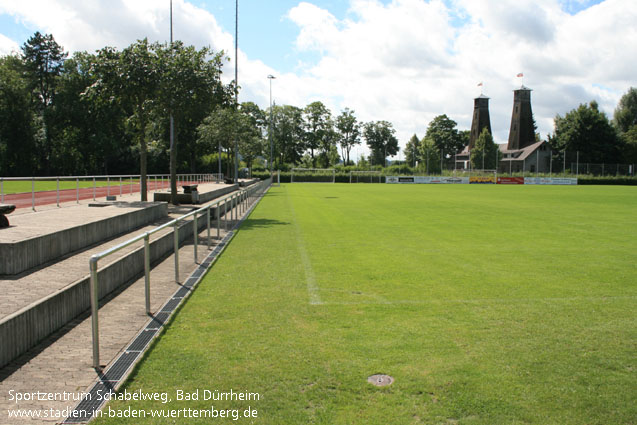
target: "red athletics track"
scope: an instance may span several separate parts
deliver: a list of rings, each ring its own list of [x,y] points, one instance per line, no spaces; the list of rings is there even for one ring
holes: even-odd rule
[[[12,204],[16,206],[16,209],[23,208],[31,208],[32,204],[32,192],[25,193],[4,194],[4,204]],[[57,204],[57,191],[43,191],[35,192],[35,206],[42,205],[53,204]],[[106,197],[108,194],[118,196],[120,195],[120,184],[114,184],[109,187],[95,187],[95,198]],[[77,189],[59,190],[59,203],[72,202],[78,200]],[[148,192],[169,187],[170,181],[158,182],[148,179]],[[121,193],[124,195],[129,195],[132,189],[132,193],[139,193],[140,189],[140,184],[125,184],[121,186]],[[79,200],[93,199],[93,187],[88,188],[79,188]],[[194,182],[178,182],[178,187],[182,184],[191,184]]]

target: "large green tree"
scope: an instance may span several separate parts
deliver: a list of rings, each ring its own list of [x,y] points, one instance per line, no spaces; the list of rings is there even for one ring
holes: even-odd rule
[[[53,111],[57,87],[67,54],[62,47],[54,39],[52,35],[38,32],[28,39],[22,47],[25,73],[32,96],[32,101],[40,116],[43,135],[42,140],[42,145],[37,149],[40,153],[40,160],[44,163],[45,174],[50,174],[52,160],[51,155],[53,150],[52,141],[52,129],[54,120]]]
[[[416,162],[420,160],[420,141],[416,134],[414,134],[407,143],[405,147],[405,159],[407,164],[415,168]]]
[[[440,152],[438,148],[437,148],[433,139],[426,136],[421,140],[419,147],[419,154],[422,161],[418,168],[425,170],[427,174],[441,173]]]
[[[303,111],[303,116],[305,123],[305,136],[306,148],[310,150],[310,155],[314,166],[316,166],[315,151],[330,152],[331,146],[335,144],[335,139],[333,129],[333,123],[331,119],[331,113],[327,107],[320,101],[316,101],[307,105]]]
[[[564,117],[557,115],[554,120],[555,132],[551,139],[554,149],[560,151],[579,152],[579,161],[586,163],[615,163],[621,161],[622,146],[616,130],[611,124],[606,115],[599,108],[597,102],[593,101],[587,105],[583,104],[567,113]]]
[[[19,175],[35,175],[37,159],[33,157],[36,150],[36,115],[31,105],[29,82],[23,76],[23,63],[20,57],[14,56],[0,57],[0,175],[4,176]]]
[[[367,145],[370,149],[373,162],[375,165],[381,164],[385,167],[387,156],[392,156],[398,153],[399,150],[398,141],[395,135],[395,131],[391,123],[384,121],[375,121],[364,124],[363,136],[366,140]]]
[[[298,164],[302,158],[305,147],[304,141],[305,137],[305,123],[303,119],[303,110],[297,107],[289,105],[274,105],[272,110],[273,120],[272,127],[275,153],[275,157],[279,168],[285,163]]]
[[[496,169],[500,158],[499,150],[491,134],[487,128],[484,128],[477,139],[474,147],[471,151],[471,164],[473,169]]]
[[[637,88],[632,87],[622,96],[614,113],[613,124],[617,129],[624,144],[623,149],[622,162],[633,164],[637,163]]]
[[[435,117],[429,124],[426,133],[426,137],[432,140],[439,151],[443,156],[443,161],[445,164],[449,163],[457,152],[461,151],[465,145],[463,139],[457,129],[457,123],[445,114]]]
[[[358,123],[353,111],[346,107],[336,119],[335,126],[337,133],[337,140],[341,147],[343,161],[346,166],[350,163],[350,152],[353,147],[360,144],[360,124]]]

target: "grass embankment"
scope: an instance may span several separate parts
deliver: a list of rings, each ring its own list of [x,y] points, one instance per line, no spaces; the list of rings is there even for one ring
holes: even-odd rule
[[[248,406],[258,411],[257,419],[214,419],[211,423],[302,424],[628,424],[637,418],[636,311],[637,192],[631,187],[548,187],[307,184],[272,188],[127,384],[126,391],[168,392],[170,403],[118,401],[108,405],[112,409],[239,409],[241,415]],[[176,391],[206,390],[259,392],[260,401],[176,401]],[[369,374],[388,373],[397,380],[389,387],[377,388],[365,382]],[[211,419],[150,419],[135,419],[136,423],[210,423]],[[129,423],[130,419],[99,419],[96,424]]]

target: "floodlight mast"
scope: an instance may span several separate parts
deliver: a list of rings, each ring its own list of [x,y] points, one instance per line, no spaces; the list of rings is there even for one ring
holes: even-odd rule
[[[235,11],[235,108],[238,112],[238,48],[238,4],[239,0],[236,0],[235,5],[236,6]],[[237,128],[235,128],[235,138],[234,142],[235,152],[235,158],[234,181],[236,183],[238,183],[238,169],[239,165],[238,156],[238,139]]]
[[[271,177],[273,174],[273,150],[272,127],[273,116],[272,103],[272,80],[277,78],[276,77],[270,74],[267,78],[269,79],[270,87],[270,119],[269,128],[270,150],[270,169]]]
[[[170,120],[170,155],[169,166],[171,185],[171,203],[176,204],[177,202],[177,196],[176,189],[177,191],[176,172],[176,158],[174,138],[174,119],[172,111],[172,102],[171,100],[169,122]],[[173,53],[173,13],[172,0],[170,2],[170,41],[171,57]]]

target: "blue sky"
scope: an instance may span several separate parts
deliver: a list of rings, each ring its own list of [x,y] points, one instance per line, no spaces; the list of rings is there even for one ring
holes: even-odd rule
[[[239,0],[239,65],[240,101],[253,101],[265,108],[269,104],[268,73],[278,76],[273,85],[274,102],[302,107],[315,100],[322,100],[336,116],[345,107],[355,110],[360,121],[385,120],[393,123],[402,147],[414,133],[422,138],[431,119],[444,113],[457,121],[460,129],[470,128],[474,97],[480,95],[479,81],[490,100],[491,123],[496,141],[504,144],[508,138],[513,90],[523,83],[533,89],[533,109],[542,138],[552,131],[554,117],[595,99],[610,118],[621,95],[637,83],[634,71],[637,67],[637,10],[633,1],[621,0],[345,0],[275,1]],[[0,55],[18,49],[35,30],[52,34],[69,51],[98,49],[106,45],[122,48],[142,37],[164,42],[169,38],[169,0],[0,0]],[[198,47],[209,45],[218,50],[224,49],[233,60],[225,66],[226,81],[234,77],[234,42],[235,0],[174,0],[175,38]],[[522,71],[525,79],[515,78]]]

